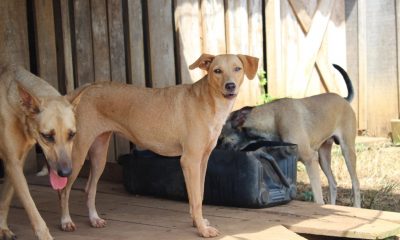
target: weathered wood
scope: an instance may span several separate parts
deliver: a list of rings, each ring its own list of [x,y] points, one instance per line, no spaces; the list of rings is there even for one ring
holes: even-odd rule
[[[298,89],[304,89],[304,84],[309,85],[311,77],[312,72],[318,55],[318,51],[320,47],[328,25],[332,10],[334,1],[330,0],[325,0],[320,2],[316,11],[312,19],[312,23],[309,31],[303,43],[299,47],[299,52],[300,50],[298,61],[296,68],[292,73],[294,73],[290,78],[292,82],[293,86],[292,88],[296,90],[293,95],[297,97],[303,97],[306,95],[305,92],[301,93]]]
[[[56,46],[55,35],[55,29],[53,7],[53,1],[36,0],[34,1],[35,15],[35,27],[36,31],[35,38],[36,36],[37,59],[36,57],[37,65],[38,75],[42,78],[48,82],[54,87],[58,90],[59,85],[58,81],[57,64]]]
[[[91,2],[91,21],[93,49],[94,69],[94,81],[111,81],[110,58],[110,52],[108,35],[107,14],[107,9],[106,0],[97,0]]]
[[[204,215],[216,226],[221,230],[222,234],[216,239],[264,239],[271,234],[269,239],[302,239],[292,233],[287,232],[281,225],[292,231],[317,235],[369,239],[381,239],[395,235],[400,232],[400,213],[382,211],[330,205],[319,205],[308,202],[293,201],[288,204],[271,208],[255,209],[228,208],[220,206],[204,206]],[[187,203],[146,197],[129,195],[122,191],[122,185],[100,182],[96,201],[99,211],[111,224],[102,232],[96,231],[90,232],[89,237],[121,232],[120,227],[113,225],[117,222],[129,224],[121,234],[130,234],[133,228],[143,234],[151,234],[151,232],[157,232],[160,228],[165,230],[162,239],[170,239],[170,234],[178,239],[191,239],[197,237],[195,228],[191,227]],[[57,194],[47,187],[35,186],[31,184],[32,194],[40,211],[45,214],[45,219],[50,215],[56,214],[58,218],[59,209],[57,204],[49,204],[50,201],[58,202]],[[86,195],[83,191],[72,190],[70,204],[72,217],[77,220],[86,210]],[[9,220],[13,226],[21,226],[21,218],[14,217]],[[82,234],[82,232],[64,233],[52,229],[54,233],[69,237],[73,234]],[[85,185],[80,179],[74,186],[79,189],[83,189]],[[87,223],[79,222],[79,229],[88,227]],[[25,233],[32,230],[27,228],[17,229]],[[12,205],[20,209],[20,203]],[[282,236],[275,236],[281,231]],[[51,228],[59,227],[51,224]],[[157,239],[157,235],[150,235]],[[130,235],[131,238],[139,235]],[[46,185],[48,181],[46,177]]]
[[[248,41],[249,47],[249,55],[259,58],[258,73],[262,71],[264,67],[264,61],[263,40],[263,32],[262,9],[262,0],[248,0],[248,16],[249,20],[248,21],[249,37]],[[251,97],[250,102],[244,103],[247,105],[254,105],[260,103],[261,89],[258,74],[254,79],[249,82],[249,91],[248,93]]]
[[[199,0],[175,0],[176,9],[175,10],[175,24],[177,39],[179,46],[179,59],[181,79],[182,83],[192,83],[200,79],[205,74],[199,69],[189,70],[189,65],[196,61],[202,52],[201,45],[202,47],[201,38],[201,20],[200,5]]]
[[[68,93],[74,90],[74,86],[73,65],[72,53],[71,38],[71,30],[69,11],[69,5],[68,0],[60,0],[61,16],[62,30],[62,35],[63,49],[62,49],[64,57],[64,71],[65,77],[64,75],[66,91]]]
[[[73,40],[75,44],[74,59],[74,68],[76,72],[75,76],[78,87],[86,83],[92,83],[94,80],[93,52],[92,40],[91,17],[89,13],[90,11],[90,6],[89,1],[83,0],[76,0],[72,3],[74,3],[74,38]]]
[[[30,68],[29,53],[28,39],[27,14],[27,10],[26,1],[22,0],[4,0],[0,2],[0,59],[7,62],[20,64],[21,65],[28,69]]]
[[[107,3],[108,17],[109,39],[110,53],[111,75],[111,80],[114,81],[123,83],[127,82],[126,70],[124,38],[123,26],[122,9],[122,2],[119,0],[108,0]],[[129,153],[130,149],[130,145],[128,141],[123,138],[119,136],[115,135],[115,161],[120,155],[124,154]]]
[[[152,86],[157,88],[171,86],[176,84],[174,50],[173,29],[172,4],[170,0],[148,0],[148,13],[150,52],[151,76]]]
[[[111,72],[109,34],[107,11],[107,0],[95,0],[97,1],[92,1],[90,6],[91,8],[91,22],[93,50],[93,58],[94,82],[111,81]],[[108,152],[107,161],[114,162],[116,158],[115,149],[115,139],[113,136],[110,142]]]
[[[203,44],[203,52],[216,55],[226,53],[225,29],[224,0],[202,0],[201,3],[202,32]]]
[[[0,2],[0,57],[1,61],[18,64],[30,70],[30,67],[28,37],[27,16],[27,2],[23,0],[4,0]],[[24,167],[24,172],[31,173],[37,171],[36,153],[35,148],[32,148],[27,157]]]
[[[345,10],[346,22],[345,20],[346,28],[345,26],[346,32],[346,49],[347,49],[346,53],[347,71],[352,81],[355,91],[356,95],[351,104],[356,114],[356,118],[359,120],[358,112],[360,102],[359,99],[359,82],[358,59],[358,19],[357,0],[346,0],[345,3]]]
[[[395,8],[394,1],[385,0],[380,2],[370,1],[367,2],[366,11],[367,15],[366,22],[366,45],[367,43],[366,70],[367,76],[366,80],[368,84],[366,91],[367,99],[367,105],[368,133],[372,136],[386,135],[390,130],[390,119],[398,117],[398,107],[395,103],[398,101],[397,68],[397,57],[394,48],[396,45],[396,31],[391,29],[396,24],[395,13]]]
[[[300,26],[301,26],[304,32],[308,33],[311,26],[312,21],[312,17],[306,10],[307,6],[305,5],[308,4],[300,0],[289,0],[289,2],[295,13],[296,11],[296,16],[298,20],[301,24]]]
[[[247,8],[248,2],[247,0],[242,0],[240,1],[233,1],[227,2],[226,9],[226,30],[227,52],[233,54],[250,54],[249,49],[249,19],[251,19],[248,14]],[[247,105],[256,105],[259,99],[260,91],[258,77],[250,82],[246,77],[241,87],[237,98],[235,102],[234,109],[237,109]],[[253,13],[252,17],[256,18],[256,13]],[[257,6],[261,8],[260,4]]]
[[[358,125],[359,129],[365,130],[368,129],[368,123],[367,114],[368,110],[367,85],[367,33],[367,19],[366,1],[358,1],[358,59],[359,87],[358,96],[359,94]]]
[[[143,31],[142,6],[141,1],[135,0],[127,0],[127,21],[124,22],[127,26],[128,31],[127,36],[127,54],[128,82],[135,86],[143,87],[146,85],[145,72],[144,48]]]
[[[267,0],[265,5],[266,31],[266,50],[268,85],[268,93],[275,97],[284,97],[286,94],[286,88],[285,84],[286,82],[282,75],[283,70],[282,65],[283,65],[282,58],[282,45],[281,20],[280,13],[281,11],[280,6],[281,1]]]
[[[400,3],[395,1],[395,5],[396,21],[396,30],[397,36],[396,34],[397,40],[397,78],[398,84],[397,82],[398,87],[397,92],[398,97],[397,101],[398,105],[398,111],[397,118],[400,118],[400,49],[399,45],[400,37]]]

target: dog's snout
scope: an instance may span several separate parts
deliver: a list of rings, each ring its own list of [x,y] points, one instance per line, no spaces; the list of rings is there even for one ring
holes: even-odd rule
[[[225,84],[225,89],[230,92],[233,92],[236,88],[236,84],[232,82],[229,82]]]
[[[68,177],[72,172],[72,168],[68,167],[64,167],[66,168],[59,168],[57,172],[57,174],[61,177]]]

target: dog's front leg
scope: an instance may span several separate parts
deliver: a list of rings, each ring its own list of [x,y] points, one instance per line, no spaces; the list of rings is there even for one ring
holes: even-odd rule
[[[201,165],[202,155],[196,154],[188,154],[187,152],[183,152],[181,159],[181,164],[184,175],[187,190],[188,194],[190,207],[193,221],[194,221],[199,233],[203,237],[215,237],[219,233],[217,229],[206,225],[203,217],[202,210],[201,177]]]
[[[6,174],[5,179],[3,185],[0,202],[0,239],[15,239],[16,235],[8,228],[7,220],[11,201],[14,193],[14,189],[7,175]]]
[[[28,185],[25,177],[23,173],[22,166],[17,162],[19,162],[17,158],[12,159],[8,159],[5,163],[6,174],[8,175],[9,179],[15,190],[15,191],[19,198],[27,213],[32,225],[36,235],[40,240],[46,240],[53,239],[49,232],[49,231],[45,223],[36,207],[32,198],[29,192]]]

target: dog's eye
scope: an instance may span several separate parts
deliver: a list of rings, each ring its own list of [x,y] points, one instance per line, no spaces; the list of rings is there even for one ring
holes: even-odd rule
[[[234,70],[236,72],[238,72],[243,68],[239,67],[235,67]]]
[[[222,70],[217,68],[218,69],[214,69],[214,73],[219,74],[223,73],[222,72]]]
[[[76,132],[70,131],[68,134],[68,140],[72,140],[76,134]]]
[[[54,134],[50,133],[51,134],[41,133],[40,134],[44,140],[50,143],[54,143],[55,141]]]

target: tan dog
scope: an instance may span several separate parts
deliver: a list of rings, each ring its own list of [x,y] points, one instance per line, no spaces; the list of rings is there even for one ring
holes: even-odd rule
[[[72,140],[76,132],[74,108],[79,102],[80,91],[72,98],[62,97],[56,90],[43,80],[37,77],[20,67],[0,64],[0,157],[4,162],[6,175],[0,200],[0,239],[15,239],[15,234],[8,229],[7,220],[9,208],[15,190],[28,215],[36,235],[40,239],[52,239],[48,229],[37,209],[29,192],[27,182],[23,173],[23,167],[27,153],[35,143],[39,143],[47,159],[51,184],[54,189],[60,189],[65,187],[68,176],[71,172],[72,161],[71,163]]]
[[[219,141],[221,148],[239,150],[256,138],[261,138],[276,141],[283,141],[298,144],[299,158],[305,165],[312,187],[315,203],[324,204],[321,186],[318,164],[319,163],[329,182],[330,198],[331,204],[335,204],[337,192],[336,182],[331,169],[331,150],[333,142],[340,145],[352,181],[354,202],[354,206],[361,207],[360,189],[356,171],[355,139],[357,126],[355,114],[349,103],[354,96],[352,84],[346,72],[337,65],[333,65],[344,77],[348,91],[348,95],[345,99],[334,93],[327,93],[301,99],[293,99],[287,98],[278,100],[256,107],[246,107],[232,113],[223,128]]]
[[[95,197],[98,180],[105,166],[109,141],[112,132],[116,132],[122,135],[140,147],[151,150],[159,154],[167,156],[176,156],[181,155],[181,163],[185,179],[193,221],[202,237],[211,237],[219,235],[217,229],[209,226],[203,218],[202,208],[205,174],[209,156],[216,143],[223,125],[232,108],[234,101],[245,75],[250,79],[254,78],[257,70],[258,58],[242,55],[223,55],[215,56],[204,54],[196,62],[191,65],[190,70],[199,67],[209,73],[196,83],[175,86],[161,89],[139,88],[124,84],[110,83],[98,84],[102,87],[89,90],[82,96],[82,100],[77,109],[78,132],[74,141],[73,155],[73,172],[69,179],[68,184],[61,197],[62,215],[61,223],[64,230],[72,231],[76,228],[70,217],[68,207],[68,200],[71,186],[78,174],[88,153],[91,163],[91,172],[87,187],[89,215],[92,227],[105,227],[105,221],[98,216],[95,206]]]

